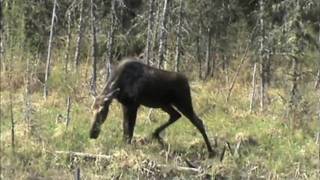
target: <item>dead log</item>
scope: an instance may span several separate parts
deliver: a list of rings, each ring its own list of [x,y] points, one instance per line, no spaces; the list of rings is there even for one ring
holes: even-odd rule
[[[84,153],[80,152],[64,151],[55,151],[55,154],[61,155],[59,154],[66,155],[73,157],[79,157],[87,159],[100,159],[111,160],[112,158],[113,157],[109,155],[97,154]]]
[[[174,170],[187,172],[202,173],[203,170],[199,167],[199,168],[186,167],[180,166],[174,166],[162,164],[159,164],[158,167],[163,168],[169,168],[169,167]]]

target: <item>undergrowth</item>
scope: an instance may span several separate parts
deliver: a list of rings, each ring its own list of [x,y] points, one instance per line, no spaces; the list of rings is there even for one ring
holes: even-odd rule
[[[164,148],[151,138],[151,132],[167,120],[168,116],[163,112],[157,109],[150,112],[149,108],[141,107],[138,114],[133,143],[129,145],[122,142],[122,114],[120,104],[114,101],[111,107],[109,115],[102,128],[102,132],[97,140],[89,140],[89,132],[91,116],[90,107],[92,100],[89,94],[89,75],[85,68],[78,75],[70,72],[66,79],[62,67],[56,66],[49,84],[49,98],[45,101],[42,96],[42,86],[40,78],[35,75],[31,78],[38,78],[40,85],[34,85],[29,98],[31,109],[28,113],[30,118],[26,120],[26,98],[24,81],[21,74],[15,75],[14,91],[2,82],[7,78],[5,73],[1,74],[1,160],[1,179],[73,179],[76,169],[80,169],[82,179],[171,179],[175,177],[182,179],[212,179],[216,178],[241,179],[318,179],[318,147],[315,141],[317,119],[315,105],[316,94],[310,90],[304,97],[305,105],[301,107],[297,121],[302,126],[291,126],[286,112],[287,106],[281,96],[285,96],[283,89],[270,89],[270,103],[264,113],[259,112],[257,101],[253,112],[249,112],[249,99],[250,89],[249,85],[240,83],[236,85],[228,102],[226,102],[227,85],[217,81],[191,83],[194,108],[204,122],[211,141],[219,155],[212,159],[208,159],[205,144],[200,134],[184,116],[162,134],[168,145]],[[108,155],[109,159],[82,157],[60,154],[56,151],[66,151],[88,153],[95,155]],[[16,147],[12,148],[11,137],[10,92],[12,96],[15,142]],[[71,120],[67,128],[66,124],[66,98],[71,96]],[[103,85],[103,77],[99,81],[99,90]],[[220,156],[225,148],[224,157]]]

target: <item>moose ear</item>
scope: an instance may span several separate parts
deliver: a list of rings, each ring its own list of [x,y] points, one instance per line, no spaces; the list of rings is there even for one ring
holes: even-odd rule
[[[116,93],[120,91],[120,89],[118,88],[108,93],[104,99],[105,102],[108,101],[112,100],[116,94]]]

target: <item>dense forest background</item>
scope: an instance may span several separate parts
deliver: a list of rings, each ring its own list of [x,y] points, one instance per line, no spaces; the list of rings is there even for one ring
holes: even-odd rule
[[[315,179],[319,176],[320,158],[319,150],[320,132],[320,0],[189,0],[40,0],[0,0],[0,61],[1,79],[0,83],[1,101],[1,179],[24,178],[36,178],[57,177],[62,173],[67,180],[75,171],[86,179],[131,178],[171,178],[175,177],[186,178],[191,174],[193,178],[245,178],[280,179],[284,178]],[[87,136],[89,127],[91,96],[96,96],[100,92],[113,68],[122,58],[132,56],[149,65],[166,70],[184,73],[190,80],[196,109],[203,114],[205,123],[223,153],[228,149],[226,145],[231,143],[230,154],[218,165],[208,160],[203,160],[205,152],[201,141],[193,142],[193,135],[181,133],[186,127],[193,129],[185,122],[166,134],[169,144],[177,145],[159,155],[159,147],[139,136],[136,143],[143,149],[137,150],[120,143],[121,125],[114,122],[107,123],[104,138],[95,142],[89,141]],[[137,130],[137,134],[143,134],[165,117],[160,112],[143,109],[140,116],[146,120],[139,126],[147,126]],[[77,152],[90,152],[90,160],[74,154],[60,155],[57,150]],[[121,122],[121,113],[117,104],[113,108],[114,115],[109,115]],[[107,154],[114,158],[103,161],[94,154]],[[162,164],[169,164],[167,156],[171,156],[173,167]],[[184,158],[189,158],[186,166]],[[189,160],[196,164],[193,168]],[[185,153],[176,151],[185,149]]]

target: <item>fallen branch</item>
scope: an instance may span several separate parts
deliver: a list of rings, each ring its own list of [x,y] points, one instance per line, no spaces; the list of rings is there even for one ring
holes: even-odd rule
[[[64,151],[55,151],[56,154],[62,154],[71,156],[75,156],[85,158],[100,159],[105,159],[109,160],[112,159],[112,156],[108,155],[96,154],[84,153],[80,152]]]
[[[167,165],[163,164],[159,164],[158,167],[164,168],[168,168],[171,167],[169,168],[174,169],[178,171],[186,171],[190,172],[201,173],[202,171],[200,167],[198,168],[187,167],[177,166]]]
[[[242,141],[240,140],[237,144],[235,150],[234,151],[234,155],[240,156],[240,152],[239,152],[241,144]]]
[[[229,142],[227,141],[226,141],[223,147],[222,154],[221,152],[220,158],[220,162],[222,162],[224,158],[226,150],[228,149],[229,150],[231,155],[232,155],[233,157],[234,153],[231,147]]]
[[[220,162],[222,162],[223,161],[226,150],[226,146],[223,146],[223,148],[222,152],[220,156]]]
[[[192,168],[196,168],[196,166],[191,163],[188,159],[185,159],[185,161],[188,166],[188,167]]]
[[[228,93],[226,99],[226,101],[227,103],[230,97],[236,81],[239,75],[241,68],[245,61],[247,56],[247,54],[249,47],[249,43],[248,43],[246,48],[245,51],[245,52],[241,59],[240,63],[237,68],[236,73],[235,73],[230,86],[228,90]]]
[[[80,152],[64,151],[55,151],[55,154],[59,154],[73,156],[84,158],[101,159],[111,160],[112,158],[112,156],[108,155],[96,154],[84,153]],[[169,168],[174,169],[178,171],[184,171],[198,173],[202,173],[202,169],[200,167],[196,168],[188,167],[176,166],[161,164],[156,165],[161,168]]]

